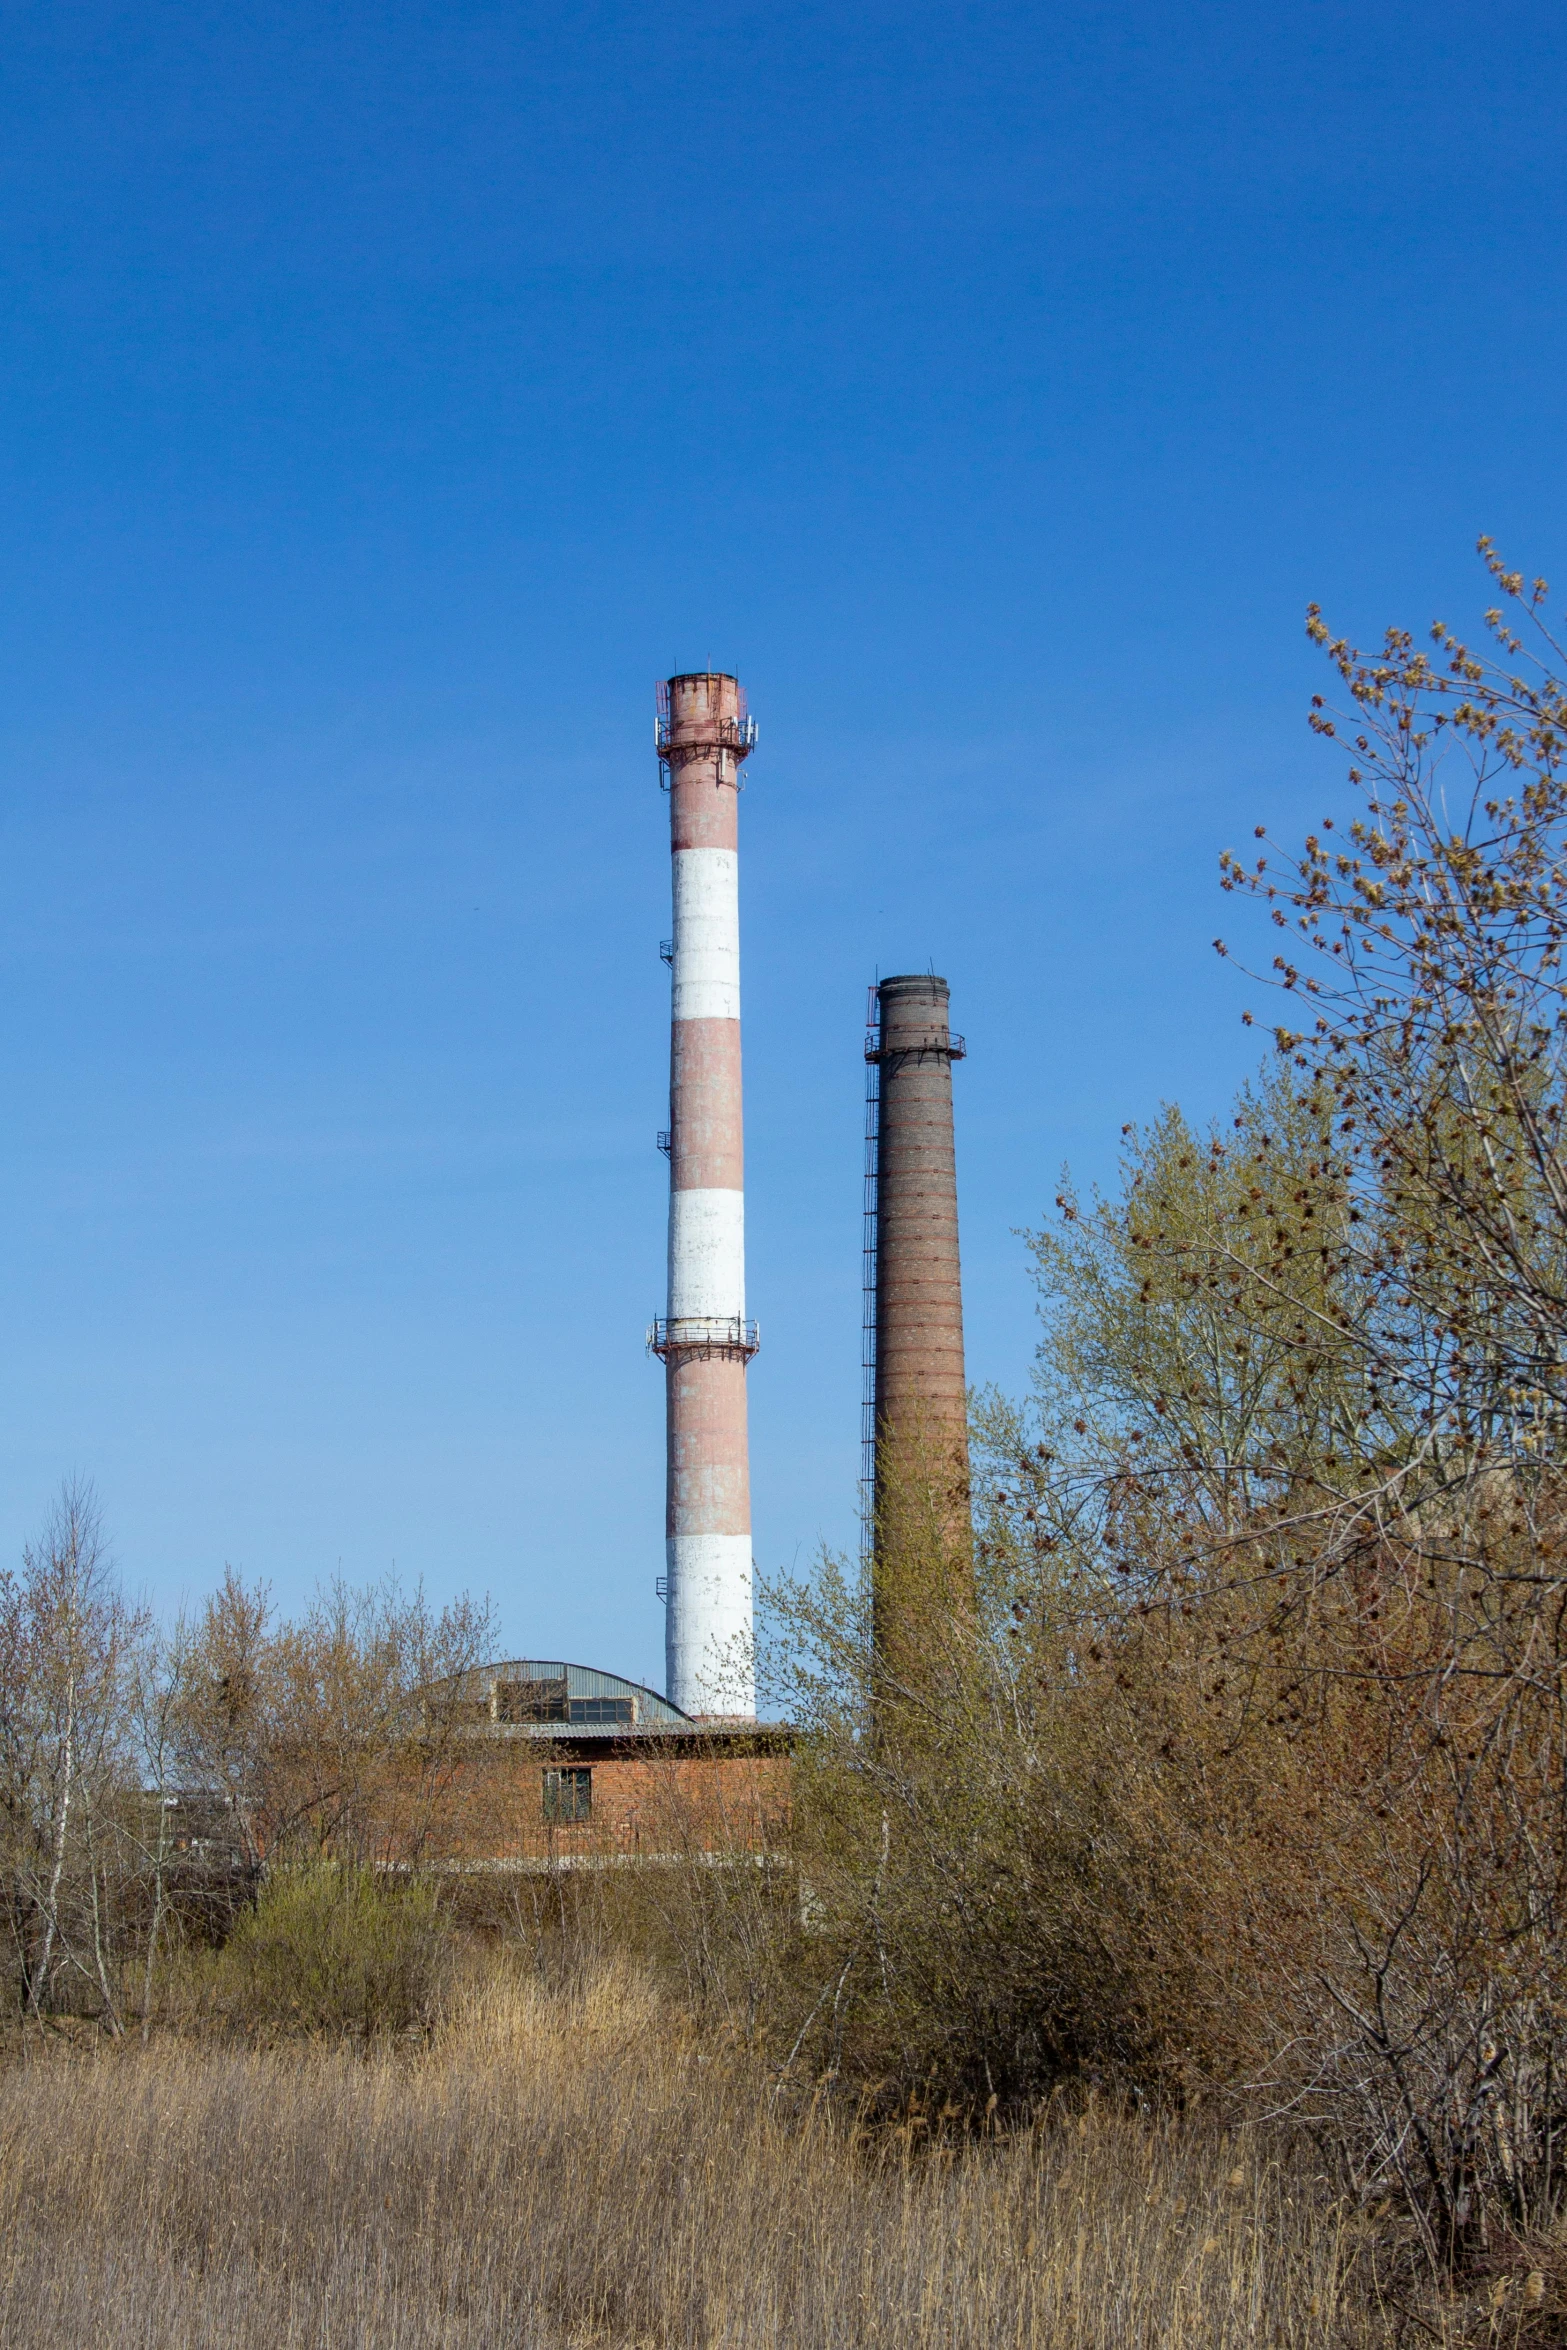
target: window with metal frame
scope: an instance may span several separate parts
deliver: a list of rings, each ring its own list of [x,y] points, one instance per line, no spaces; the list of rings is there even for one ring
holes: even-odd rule
[[[567,1678],[562,1677],[517,1681],[497,1681],[494,1685],[494,1718],[502,1723],[567,1722],[571,1717]]]
[[[543,1772],[543,1808],[545,1820],[553,1825],[585,1821],[591,1817],[592,1793],[592,1768],[570,1768],[548,1769]]]
[[[635,1717],[634,1699],[628,1696],[600,1696],[596,1697],[572,1697],[569,1702],[569,1719],[574,1724],[597,1725],[633,1725]]]

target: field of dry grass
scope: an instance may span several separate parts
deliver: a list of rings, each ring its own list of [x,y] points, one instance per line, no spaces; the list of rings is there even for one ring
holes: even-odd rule
[[[1402,2322],[1368,2305],[1357,2224],[1312,2177],[1242,2138],[1089,2111],[1013,2139],[930,2153],[917,2130],[867,2146],[841,2118],[781,2108],[754,2074],[623,1977],[568,1997],[497,1979],[475,1990],[430,2044],[371,2054],[305,2045],[260,2052],[171,2037],[141,2049],[35,2056],[0,2075],[0,2344],[34,2350],[93,2345],[249,2350],[607,2345],[968,2350],[1138,2350],[1393,2342]]]

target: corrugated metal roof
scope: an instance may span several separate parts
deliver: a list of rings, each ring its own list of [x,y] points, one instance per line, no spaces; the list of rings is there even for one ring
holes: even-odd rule
[[[568,1700],[631,1699],[634,1723],[681,1725],[691,1718],[652,1689],[599,1669],[564,1660],[521,1658],[489,1662],[460,1677],[463,1695],[486,1700],[497,1683],[565,1682]],[[573,1729],[601,1727],[609,1732],[615,1725],[573,1724]]]

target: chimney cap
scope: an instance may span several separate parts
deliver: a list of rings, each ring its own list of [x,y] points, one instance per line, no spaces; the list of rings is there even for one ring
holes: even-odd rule
[[[901,996],[925,996],[932,999],[946,1000],[951,994],[947,978],[929,973],[893,975],[877,982],[878,994],[885,995],[891,993]]]

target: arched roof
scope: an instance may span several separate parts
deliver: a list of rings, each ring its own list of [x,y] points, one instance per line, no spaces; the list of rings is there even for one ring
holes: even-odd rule
[[[564,1718],[575,1726],[608,1728],[627,1719],[620,1707],[630,1705],[629,1721],[636,1724],[682,1724],[692,1719],[654,1689],[600,1669],[567,1661],[517,1658],[488,1662],[456,1677],[459,1696],[485,1702],[505,1691],[552,1706],[563,1701],[567,1710]],[[499,1707],[498,1718],[506,1719],[506,1708]]]

